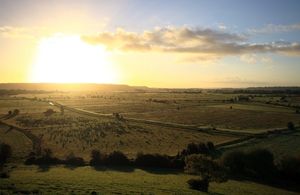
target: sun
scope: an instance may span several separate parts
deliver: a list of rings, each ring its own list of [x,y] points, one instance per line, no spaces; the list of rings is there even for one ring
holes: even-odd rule
[[[85,42],[78,36],[55,35],[50,37],[41,39],[38,45],[38,48],[34,62],[31,69],[30,78],[31,82],[58,83],[117,83],[117,73],[113,65],[109,59],[109,55],[106,51],[104,47],[97,45],[91,45]]]

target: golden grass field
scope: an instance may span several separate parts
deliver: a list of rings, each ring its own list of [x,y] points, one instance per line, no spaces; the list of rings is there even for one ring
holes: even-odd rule
[[[124,152],[129,158],[134,158],[138,152],[175,155],[186,147],[190,143],[195,143],[211,141],[216,145],[243,138],[243,135],[218,134],[189,129],[179,125],[188,125],[229,129],[236,131],[248,130],[254,132],[286,127],[287,122],[291,121],[298,126],[300,119],[300,115],[295,113],[295,108],[280,105],[266,104],[265,101],[272,100],[277,101],[279,97],[258,97],[257,101],[233,103],[227,100],[234,98],[237,94],[214,94],[156,93],[103,93],[87,92],[89,93],[67,93],[31,94],[12,96],[0,99],[0,117],[3,122],[25,130],[41,141],[41,149],[50,148],[56,157],[64,158],[72,152],[88,161],[92,150],[97,149],[106,154],[116,150]],[[0,125],[0,141],[10,144],[14,152],[9,166],[13,166],[10,178],[1,180],[0,188],[2,192],[28,193],[41,192],[45,194],[65,194],[66,190],[69,194],[89,194],[94,191],[109,194],[121,193],[128,194],[202,194],[188,188],[186,181],[193,177],[182,172],[158,170],[122,169],[97,171],[88,166],[72,169],[60,166],[44,170],[34,166],[24,166],[22,163],[33,147],[31,140],[18,130]],[[289,134],[258,139],[224,149],[225,151],[240,150],[250,150],[254,148],[266,148],[274,151],[275,158],[279,159],[286,154],[299,155],[298,145],[299,139],[299,134]],[[231,180],[221,184],[211,183],[210,194],[295,194],[292,192],[252,182]],[[59,107],[51,105],[48,101],[54,101],[73,108],[77,108],[98,113],[111,114],[116,112],[125,117],[158,121],[158,124],[120,120],[113,117],[88,115],[67,110],[62,115]],[[10,118],[5,118],[8,110],[20,109],[20,114]],[[43,113],[48,109],[52,109],[57,113],[47,116]],[[174,127],[166,125],[163,123],[175,123]],[[291,100],[297,103],[299,99],[295,98]]]

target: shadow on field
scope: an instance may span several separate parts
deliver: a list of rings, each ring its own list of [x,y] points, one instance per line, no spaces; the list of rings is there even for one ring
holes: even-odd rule
[[[99,171],[111,171],[128,172],[134,172],[135,169],[139,169],[147,172],[153,174],[163,175],[168,174],[177,174],[184,173],[180,170],[173,169],[153,168],[142,167],[126,166],[91,166],[94,170]]]
[[[223,194],[215,192],[208,192],[209,195],[226,195],[224,194]]]
[[[108,171],[110,170],[122,172],[132,172],[134,171],[134,167],[126,166],[92,166],[91,167],[95,169],[93,170],[100,171]]]
[[[183,173],[183,171],[178,169],[174,169],[160,168],[150,168],[142,167],[138,167],[138,169],[140,169],[149,173],[162,175],[173,174],[178,174]]]
[[[300,192],[300,188],[299,183],[295,182],[287,181],[276,179],[268,181],[262,179],[258,179],[245,177],[234,177],[230,179],[241,182],[253,182],[264,185],[276,188],[281,189],[298,193]]]
[[[49,165],[38,165],[38,172],[46,172],[50,170],[51,166]]]

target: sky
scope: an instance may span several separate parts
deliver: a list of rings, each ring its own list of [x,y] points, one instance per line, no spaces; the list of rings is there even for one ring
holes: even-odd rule
[[[108,1],[94,0],[55,0],[51,1],[29,0],[12,1],[8,0],[0,0],[0,82],[4,83],[19,82],[73,82],[118,83],[140,86],[178,88],[244,87],[261,86],[300,86],[300,1],[294,0],[277,1],[271,0],[253,0],[249,1],[233,0],[188,0],[184,1],[168,0],[112,0]]]

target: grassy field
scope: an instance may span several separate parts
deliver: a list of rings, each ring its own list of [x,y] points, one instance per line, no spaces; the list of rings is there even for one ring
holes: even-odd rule
[[[272,111],[272,112],[258,110],[253,108],[253,107],[257,108],[258,106],[247,106],[238,104],[238,106],[230,104],[226,105],[222,104],[223,105],[205,106],[198,106],[183,108],[179,110],[168,110],[160,112],[143,113],[135,114],[126,114],[125,116],[131,117],[138,118],[171,122],[175,122],[183,124],[206,125],[231,129],[265,129],[282,127],[286,127],[286,125],[289,121],[293,121],[297,125],[300,121],[300,115],[295,113],[287,112],[280,111],[276,112]],[[287,109],[283,108],[284,111]],[[232,106],[232,109],[229,108]]]
[[[212,134],[181,128],[150,124],[124,121],[105,117],[94,117],[65,110],[64,114],[60,114],[60,109],[42,101],[37,101],[39,98],[53,100],[72,107],[102,113],[108,113],[119,112],[124,116],[168,122],[201,126],[212,126],[236,130],[253,130],[286,127],[287,122],[292,121],[297,125],[300,121],[300,115],[295,113],[295,108],[264,103],[273,97],[260,97],[260,101],[231,103],[229,100],[239,95],[237,94],[179,93],[103,93],[90,92],[88,93],[57,93],[34,95],[27,94],[26,97],[36,97],[37,100],[30,100],[19,97],[8,97],[0,99],[0,116],[6,114],[9,110],[20,109],[20,114],[9,119],[1,118],[5,122],[26,129],[41,139],[41,148],[50,148],[56,157],[63,158],[72,153],[89,161],[91,150],[98,149],[102,152],[107,153],[117,150],[124,152],[129,158],[134,158],[137,152],[175,155],[193,141],[194,143],[212,141],[215,145],[241,138],[236,136]],[[32,142],[20,132],[0,125],[0,141],[10,144],[13,149],[13,158],[9,161],[17,166],[12,170],[10,179],[0,179],[0,192],[14,192],[18,194],[29,192],[40,192],[44,194],[89,194],[94,191],[103,194],[201,194],[200,192],[189,189],[186,181],[194,176],[174,171],[130,169],[117,169],[95,170],[89,166],[76,168],[59,166],[48,169],[32,166],[25,166],[21,163],[32,149]],[[277,160],[286,155],[299,155],[300,151],[299,145],[300,139],[299,133],[295,133],[265,138],[256,139],[245,144],[226,149],[226,151],[241,150],[251,150],[255,148],[267,148],[273,152]],[[239,181],[231,180],[223,184],[211,183],[210,194],[296,194],[292,192],[248,181]],[[48,109],[53,109],[56,113],[50,116],[43,114]],[[299,101],[294,96],[291,101]],[[277,97],[273,101],[281,100]]]
[[[157,170],[149,170],[147,171],[138,169],[128,170],[113,170],[109,169],[105,170],[97,171],[90,167],[89,166],[72,169],[64,167],[55,167],[48,170],[44,170],[34,166],[19,166],[11,172],[11,177],[8,179],[2,179],[0,183],[0,192],[30,193],[55,194],[90,194],[95,191],[99,194],[208,194],[189,189],[186,181],[191,178],[196,177],[173,171]],[[228,182],[219,184],[217,183],[211,183],[210,188],[210,194],[228,194],[235,195],[246,194],[283,195],[291,195],[296,193],[248,181],[239,182],[241,181],[230,180]]]
[[[262,138],[247,142],[245,144],[239,145],[234,146],[236,147],[231,147],[227,149],[225,147],[225,152],[236,151],[236,150],[243,151],[248,151],[253,150],[257,148],[262,148],[266,149],[270,151],[274,154],[275,160],[278,161],[283,157],[290,155],[295,156],[299,156],[300,152],[300,146],[299,148],[300,138],[300,132],[298,129],[298,131],[292,134],[288,134],[274,135],[267,138]]]
[[[211,126],[233,129],[265,129],[281,127],[285,127],[290,120],[296,124],[300,123],[300,115],[296,113],[294,108],[279,106],[268,104],[261,100],[263,98],[267,100],[271,99],[274,100],[279,97],[261,97],[253,98],[252,102],[229,103],[228,100],[233,99],[240,94],[221,94],[201,93],[197,94],[175,93],[101,93],[99,94],[88,94],[82,95],[75,94],[67,96],[53,96],[52,99],[66,105],[73,107],[101,113],[110,113],[117,112],[129,117],[154,120],[184,124]],[[298,101],[295,97],[290,101]]]
[[[5,126],[1,125],[0,126],[0,142],[3,142],[9,144],[12,148],[13,152],[12,161],[22,161],[29,153],[32,149],[32,142],[26,137],[21,133],[15,130],[12,130]]]
[[[0,100],[0,114],[8,114],[6,113],[10,110],[18,109],[22,112],[20,113],[39,113],[43,111],[45,111],[51,107],[50,105],[44,102],[35,101],[31,100],[22,99],[10,98],[3,98],[1,99]],[[51,108],[54,109],[56,108]]]
[[[42,148],[50,148],[59,157],[64,157],[72,152],[88,160],[92,149],[98,149],[106,153],[116,150],[122,151],[130,157],[134,157],[138,152],[149,153],[156,153],[174,155],[186,148],[187,144],[193,142],[197,143],[211,141],[216,144],[240,138],[235,136],[216,135],[212,135],[196,131],[154,125],[140,124],[132,122],[125,122],[114,119],[88,117],[68,112],[66,112],[63,116],[59,113],[46,117],[42,114],[22,114],[6,121],[24,128],[30,129],[30,131],[38,137],[42,137]]]

